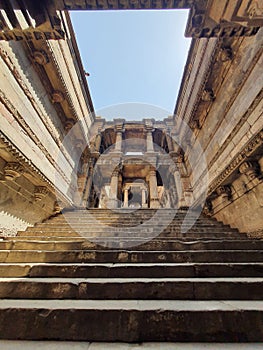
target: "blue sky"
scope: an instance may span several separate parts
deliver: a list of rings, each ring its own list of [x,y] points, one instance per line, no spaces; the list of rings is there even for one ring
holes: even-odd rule
[[[153,117],[159,119],[173,114],[176,100],[190,44],[190,39],[183,38],[188,14],[188,10],[160,11],[140,11],[82,11],[71,12],[71,17],[85,70],[90,73],[88,81],[92,98],[97,115],[110,119],[122,117],[130,120]]]

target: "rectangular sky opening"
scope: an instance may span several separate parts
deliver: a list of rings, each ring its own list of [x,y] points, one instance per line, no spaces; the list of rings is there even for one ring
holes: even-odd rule
[[[121,10],[117,11],[75,11],[70,13],[78,43],[85,71],[89,73],[88,81],[97,117],[101,116],[107,119],[122,118],[129,120],[140,120],[144,118],[151,118],[162,119],[173,113],[191,40],[184,37],[188,14],[188,10]]]

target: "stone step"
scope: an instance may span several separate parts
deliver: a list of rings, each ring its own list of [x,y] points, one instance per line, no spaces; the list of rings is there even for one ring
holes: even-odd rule
[[[164,226],[160,226],[126,227],[117,227],[107,226],[108,227],[97,226],[99,227],[72,225],[68,227],[61,226],[53,227],[54,226],[46,227],[29,227],[26,232],[56,232],[54,233],[61,232],[70,232],[74,231],[78,232],[92,232],[90,233],[98,232],[103,233],[104,231],[114,233],[119,232],[121,233],[126,232],[126,234],[130,232],[153,232],[153,231],[162,233],[166,233],[170,235],[174,233],[181,233],[181,227],[174,227],[168,228]],[[222,228],[215,228],[197,227],[189,228],[187,232],[188,234],[193,233],[206,233],[211,234],[216,233],[216,234],[220,233],[224,235],[240,235],[237,232]]]
[[[88,222],[92,223],[96,222],[106,224],[112,224],[116,223],[125,224],[130,224],[137,225],[143,222],[145,223],[153,223],[158,224],[160,221],[160,217],[154,218],[147,220],[143,218],[130,218],[126,217],[120,218],[105,217],[107,218],[85,217],[81,217],[73,216],[71,217],[61,217],[52,219],[51,218],[49,222],[53,224],[57,223],[61,224],[69,222],[84,223]],[[169,218],[161,218],[162,220],[171,224],[180,224],[184,223],[202,225],[200,224],[208,225],[224,227],[226,226],[220,222],[207,219],[187,219],[185,223],[183,218],[176,218],[172,220],[168,217]],[[44,222],[43,223],[39,223],[36,225],[42,225],[46,223]],[[226,225],[228,227],[230,225]]]
[[[96,226],[99,228],[102,227],[112,229],[117,227],[120,228],[132,227],[136,228],[136,227],[140,228],[149,227],[160,227],[164,229],[166,228],[171,229],[181,229],[182,225],[180,224],[171,224],[169,225],[157,223],[156,224],[143,222],[143,224],[137,222],[135,225],[127,224],[117,223],[112,224],[108,223],[103,223],[102,226],[99,222]],[[87,228],[87,225],[94,227],[93,223],[87,223],[79,221],[80,222],[73,222],[68,223],[53,223],[48,225],[43,223],[37,225],[33,227],[29,227],[30,230],[35,229],[43,229],[47,228],[60,229],[69,229],[73,227]],[[239,231],[231,228],[219,225],[205,224],[195,224],[194,227],[196,229],[206,229],[211,230],[213,229],[221,231],[222,230],[234,232],[238,232]],[[190,229],[194,226],[188,225],[182,226]]]
[[[78,235],[73,236],[63,236],[55,235],[57,236],[41,235],[24,235],[20,234],[22,235],[0,237],[0,241],[21,241],[25,240],[50,241],[48,240],[55,241],[66,241],[70,240],[79,241],[83,241],[91,239],[95,242],[95,237],[87,237],[89,236],[82,237]],[[198,238],[191,236],[177,237],[159,236],[153,240],[164,241],[172,241],[177,240],[184,242],[193,242],[214,241],[220,241],[224,240],[229,241],[253,241],[244,234],[239,234],[241,235],[230,237],[218,237],[208,236],[202,235],[204,236]],[[140,238],[142,242],[146,239],[142,237],[135,237],[138,242]],[[128,240],[133,238],[126,236],[122,236],[122,239],[126,239]],[[117,238],[114,236],[108,236],[107,239],[112,239]],[[252,239],[256,242],[259,242],[263,239]],[[24,233],[24,230],[19,232]]]
[[[206,278],[111,278],[42,278],[14,278],[0,278],[0,299],[84,299],[113,300],[118,299],[129,300],[134,299],[145,300],[149,300],[153,299],[158,300],[263,300],[263,278],[236,278]]]
[[[73,226],[66,227],[60,226],[62,227],[32,227],[27,229],[27,231],[19,231],[19,235],[24,235],[21,233],[25,232],[26,234],[30,233],[31,234],[43,232],[43,236],[49,233],[56,234],[68,232],[70,233],[75,232],[84,232],[85,234],[90,233],[92,236],[94,233],[109,234],[115,235],[117,233],[128,236],[136,235],[140,233],[151,233],[153,232],[163,237],[170,237],[175,234],[177,235],[180,234],[183,236],[188,236],[192,234],[194,235],[198,234],[210,236],[214,234],[224,236],[231,236],[235,237],[246,236],[246,234],[233,231],[229,229],[217,228],[202,228],[204,227],[196,228],[196,227],[188,229],[187,231],[181,229],[181,227],[174,228],[170,228],[158,226],[154,226],[132,227],[103,227],[83,226],[71,225]]]
[[[263,260],[263,250],[214,250],[164,251],[153,251],[119,250],[104,250],[61,250],[57,251],[31,250],[0,250],[0,262],[53,262],[55,263],[60,262],[64,263],[93,262],[146,262],[150,263],[155,262],[229,262],[259,262]]]
[[[101,220],[126,220],[126,219],[135,221],[135,220],[139,221],[142,219],[146,221],[149,220],[153,220],[157,221],[161,217],[167,219],[171,219],[175,221],[183,221],[187,218],[189,220],[193,220],[199,222],[203,221],[218,224],[222,223],[212,218],[199,215],[194,216],[176,215],[166,214],[162,212],[158,213],[158,215],[144,216],[146,215],[137,215],[135,216],[129,213],[126,213],[122,215],[116,215],[113,213],[107,214],[101,213],[97,214],[97,213],[88,212],[84,213],[73,212],[69,213],[61,214],[55,217],[51,217],[48,221],[56,221],[65,220],[69,218],[73,220],[83,220],[87,219],[88,220],[92,219]]]
[[[158,209],[144,209],[140,210],[132,209],[120,209],[104,210],[99,208],[94,210],[91,209],[87,210],[63,210],[62,213],[53,217],[58,217],[62,214],[63,215],[76,216],[74,215],[82,216],[91,215],[99,217],[106,217],[110,216],[115,217],[125,216],[136,217],[152,217],[157,214],[166,216],[183,217],[187,216],[190,217],[198,217],[209,218],[202,213],[195,211],[190,210],[186,210],[180,211],[182,210],[160,208]]]
[[[124,232],[97,232],[99,231],[94,232],[58,231],[59,232],[47,231],[30,231],[22,232],[21,230],[17,237],[35,237],[36,240],[44,236],[49,237],[56,240],[59,237],[70,238],[82,238],[89,239],[93,241],[97,238],[99,240],[103,239],[108,240],[112,240],[112,239],[125,241],[130,239],[132,237],[138,241],[142,240],[143,242],[147,239],[155,239],[155,232],[149,231],[146,232],[138,231],[137,234],[131,233],[128,234]],[[227,239],[236,239],[241,240],[249,238],[243,235],[228,234],[216,232],[214,234],[206,232],[202,233],[190,232],[184,233],[174,233],[169,235],[162,233],[160,235],[156,236],[161,238],[165,237],[177,239],[182,239],[189,238],[194,240],[205,239],[211,240],[214,239],[220,240]]]
[[[91,216],[85,217],[69,217],[60,217],[53,219],[51,219],[45,222],[41,222],[36,224],[38,226],[49,224],[66,224],[70,222],[76,223],[107,224],[111,225],[114,224],[127,224],[138,225],[142,223],[147,224],[161,224],[165,221],[167,224],[174,225],[188,224],[189,225],[195,224],[196,225],[202,225],[224,227],[229,227],[229,225],[224,225],[222,222],[212,221],[208,219],[197,219],[193,220],[175,219],[171,220],[171,218],[165,218],[167,220],[163,220],[164,218],[156,217],[156,218],[149,220],[145,220],[142,218],[131,218],[127,217],[119,218],[115,218],[109,217],[102,219],[95,218]]]
[[[202,216],[195,216],[175,215],[160,213],[152,216],[148,216],[140,215],[134,216],[131,214],[117,215],[111,214],[113,213],[107,214],[102,214],[98,215],[88,212],[84,214],[80,214],[76,212],[77,213],[68,213],[57,216],[49,219],[50,222],[62,221],[66,220],[70,220],[95,221],[93,220],[100,221],[107,221],[112,222],[120,221],[124,222],[126,220],[133,222],[140,222],[141,220],[146,222],[151,221],[157,222],[160,218],[165,220],[182,222],[186,220],[190,222],[201,222],[219,224],[223,224],[217,220]]]
[[[205,234],[209,235],[218,234],[229,236],[230,235],[237,237],[241,235],[240,233],[226,229],[220,228],[204,228],[202,227],[198,228],[196,227],[188,229],[186,232],[182,232],[181,227],[175,228],[170,228],[158,226],[154,226],[132,227],[104,227],[100,226],[96,227],[88,226],[81,226],[73,225],[69,227],[47,227],[43,228],[33,227],[27,229],[26,233],[37,233],[42,232],[46,234],[49,232],[55,233],[66,232],[81,232],[93,234],[96,233],[110,233],[115,234],[117,233],[126,234],[126,236],[137,234],[141,232],[149,233],[153,232],[167,236],[170,236],[176,234],[186,235],[195,234]]]
[[[17,339],[32,340],[61,340],[115,342],[167,341],[178,342],[182,341],[197,342],[260,342],[263,338],[263,301],[246,301],[234,300],[230,301],[162,300],[50,300],[1,299],[0,304],[0,338],[13,340]]]
[[[8,263],[0,264],[0,275],[3,277],[53,277],[76,278],[166,278],[176,278],[212,277],[263,277],[263,263],[254,262],[254,263],[249,262],[247,263],[113,263],[74,263],[70,264],[56,263]]]
[[[129,239],[121,240],[120,243],[119,248],[125,247],[125,242],[135,246],[137,250],[183,250],[181,251],[190,250],[230,250],[239,249],[256,250],[263,249],[263,241],[243,240],[236,240],[198,241],[186,242],[178,240],[165,240],[155,239],[145,243],[142,239],[139,243],[137,239]],[[103,249],[103,246],[107,245],[107,242],[103,243],[100,239],[97,245],[96,241],[92,242],[84,239],[75,241],[74,239],[61,241],[61,240],[56,241],[55,238],[53,241],[41,240],[27,240],[26,238],[22,240],[6,240],[0,241],[0,250],[9,250],[13,249],[18,250],[72,250],[95,249]]]
[[[0,350],[12,350],[16,349],[23,350],[34,350],[38,349],[45,350],[237,350],[237,344],[233,343],[191,343],[165,342],[159,343],[161,342],[132,343],[96,342],[91,342],[51,341],[28,341],[6,340],[0,340]],[[262,350],[262,343],[238,343],[238,350]]]

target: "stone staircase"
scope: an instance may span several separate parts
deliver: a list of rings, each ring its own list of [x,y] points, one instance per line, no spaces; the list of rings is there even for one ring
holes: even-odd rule
[[[200,216],[193,226],[194,215],[189,216],[185,224],[186,211],[180,210],[176,214],[171,210],[114,210],[95,209],[90,211],[83,210],[67,211],[12,237],[2,237],[0,243],[0,339],[25,340],[52,340],[105,342],[262,342],[263,335],[263,241],[249,239],[243,234],[210,218]],[[182,225],[190,228],[188,232],[182,232]]]

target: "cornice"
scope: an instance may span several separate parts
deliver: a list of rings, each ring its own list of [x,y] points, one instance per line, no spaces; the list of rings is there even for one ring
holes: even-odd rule
[[[45,183],[50,192],[57,196],[58,192],[58,189],[56,189],[49,179],[36,167],[28,157],[26,157],[20,149],[18,150],[17,148],[4,133],[0,130],[0,137],[1,141],[5,144],[6,150],[13,156],[15,160],[23,166],[25,172],[33,173],[34,174],[41,179],[41,181]],[[60,191],[60,196],[62,201],[69,203],[69,199],[62,193]]]
[[[185,111],[181,111],[183,100],[185,99],[186,93],[189,87],[189,78],[192,73],[193,67],[195,63],[196,57],[196,51],[195,47],[201,43],[200,38],[192,42],[192,46],[189,53],[189,57],[187,63],[185,67],[182,81],[174,113],[175,117],[180,116],[185,114]],[[199,85],[194,101],[193,101],[191,110],[188,112],[189,116],[187,119],[183,118],[183,120],[187,123],[192,121],[196,110],[200,101],[206,84],[210,74],[211,67],[215,59],[215,54],[218,47],[219,39],[212,44],[213,48],[208,61],[205,72]],[[209,45],[209,40],[207,39],[204,47],[201,53],[202,56],[199,60],[198,65],[196,71],[199,72],[204,60],[205,55],[207,54],[207,50]],[[200,75],[197,72],[193,82],[191,85],[190,91],[187,98],[186,107],[190,104],[189,102],[196,86],[196,82]]]
[[[80,119],[74,103],[73,103],[71,95],[69,91],[62,72],[49,42],[47,40],[46,45],[47,43],[47,48],[49,52],[49,56],[51,61],[55,67],[58,77],[58,78],[61,83],[63,87],[63,92],[72,114],[71,117],[73,117],[76,121],[80,121]],[[82,133],[82,137],[83,137],[85,141],[87,141],[85,136],[86,134],[85,129],[84,131],[82,123],[79,123]],[[85,113],[83,111],[81,104],[80,106],[84,117]]]
[[[241,150],[234,158],[230,163],[223,171],[212,183],[209,187],[208,194],[209,195],[216,190],[218,186],[222,184],[233,172],[235,170],[250,156],[263,144],[263,128],[259,133],[252,138]]]

